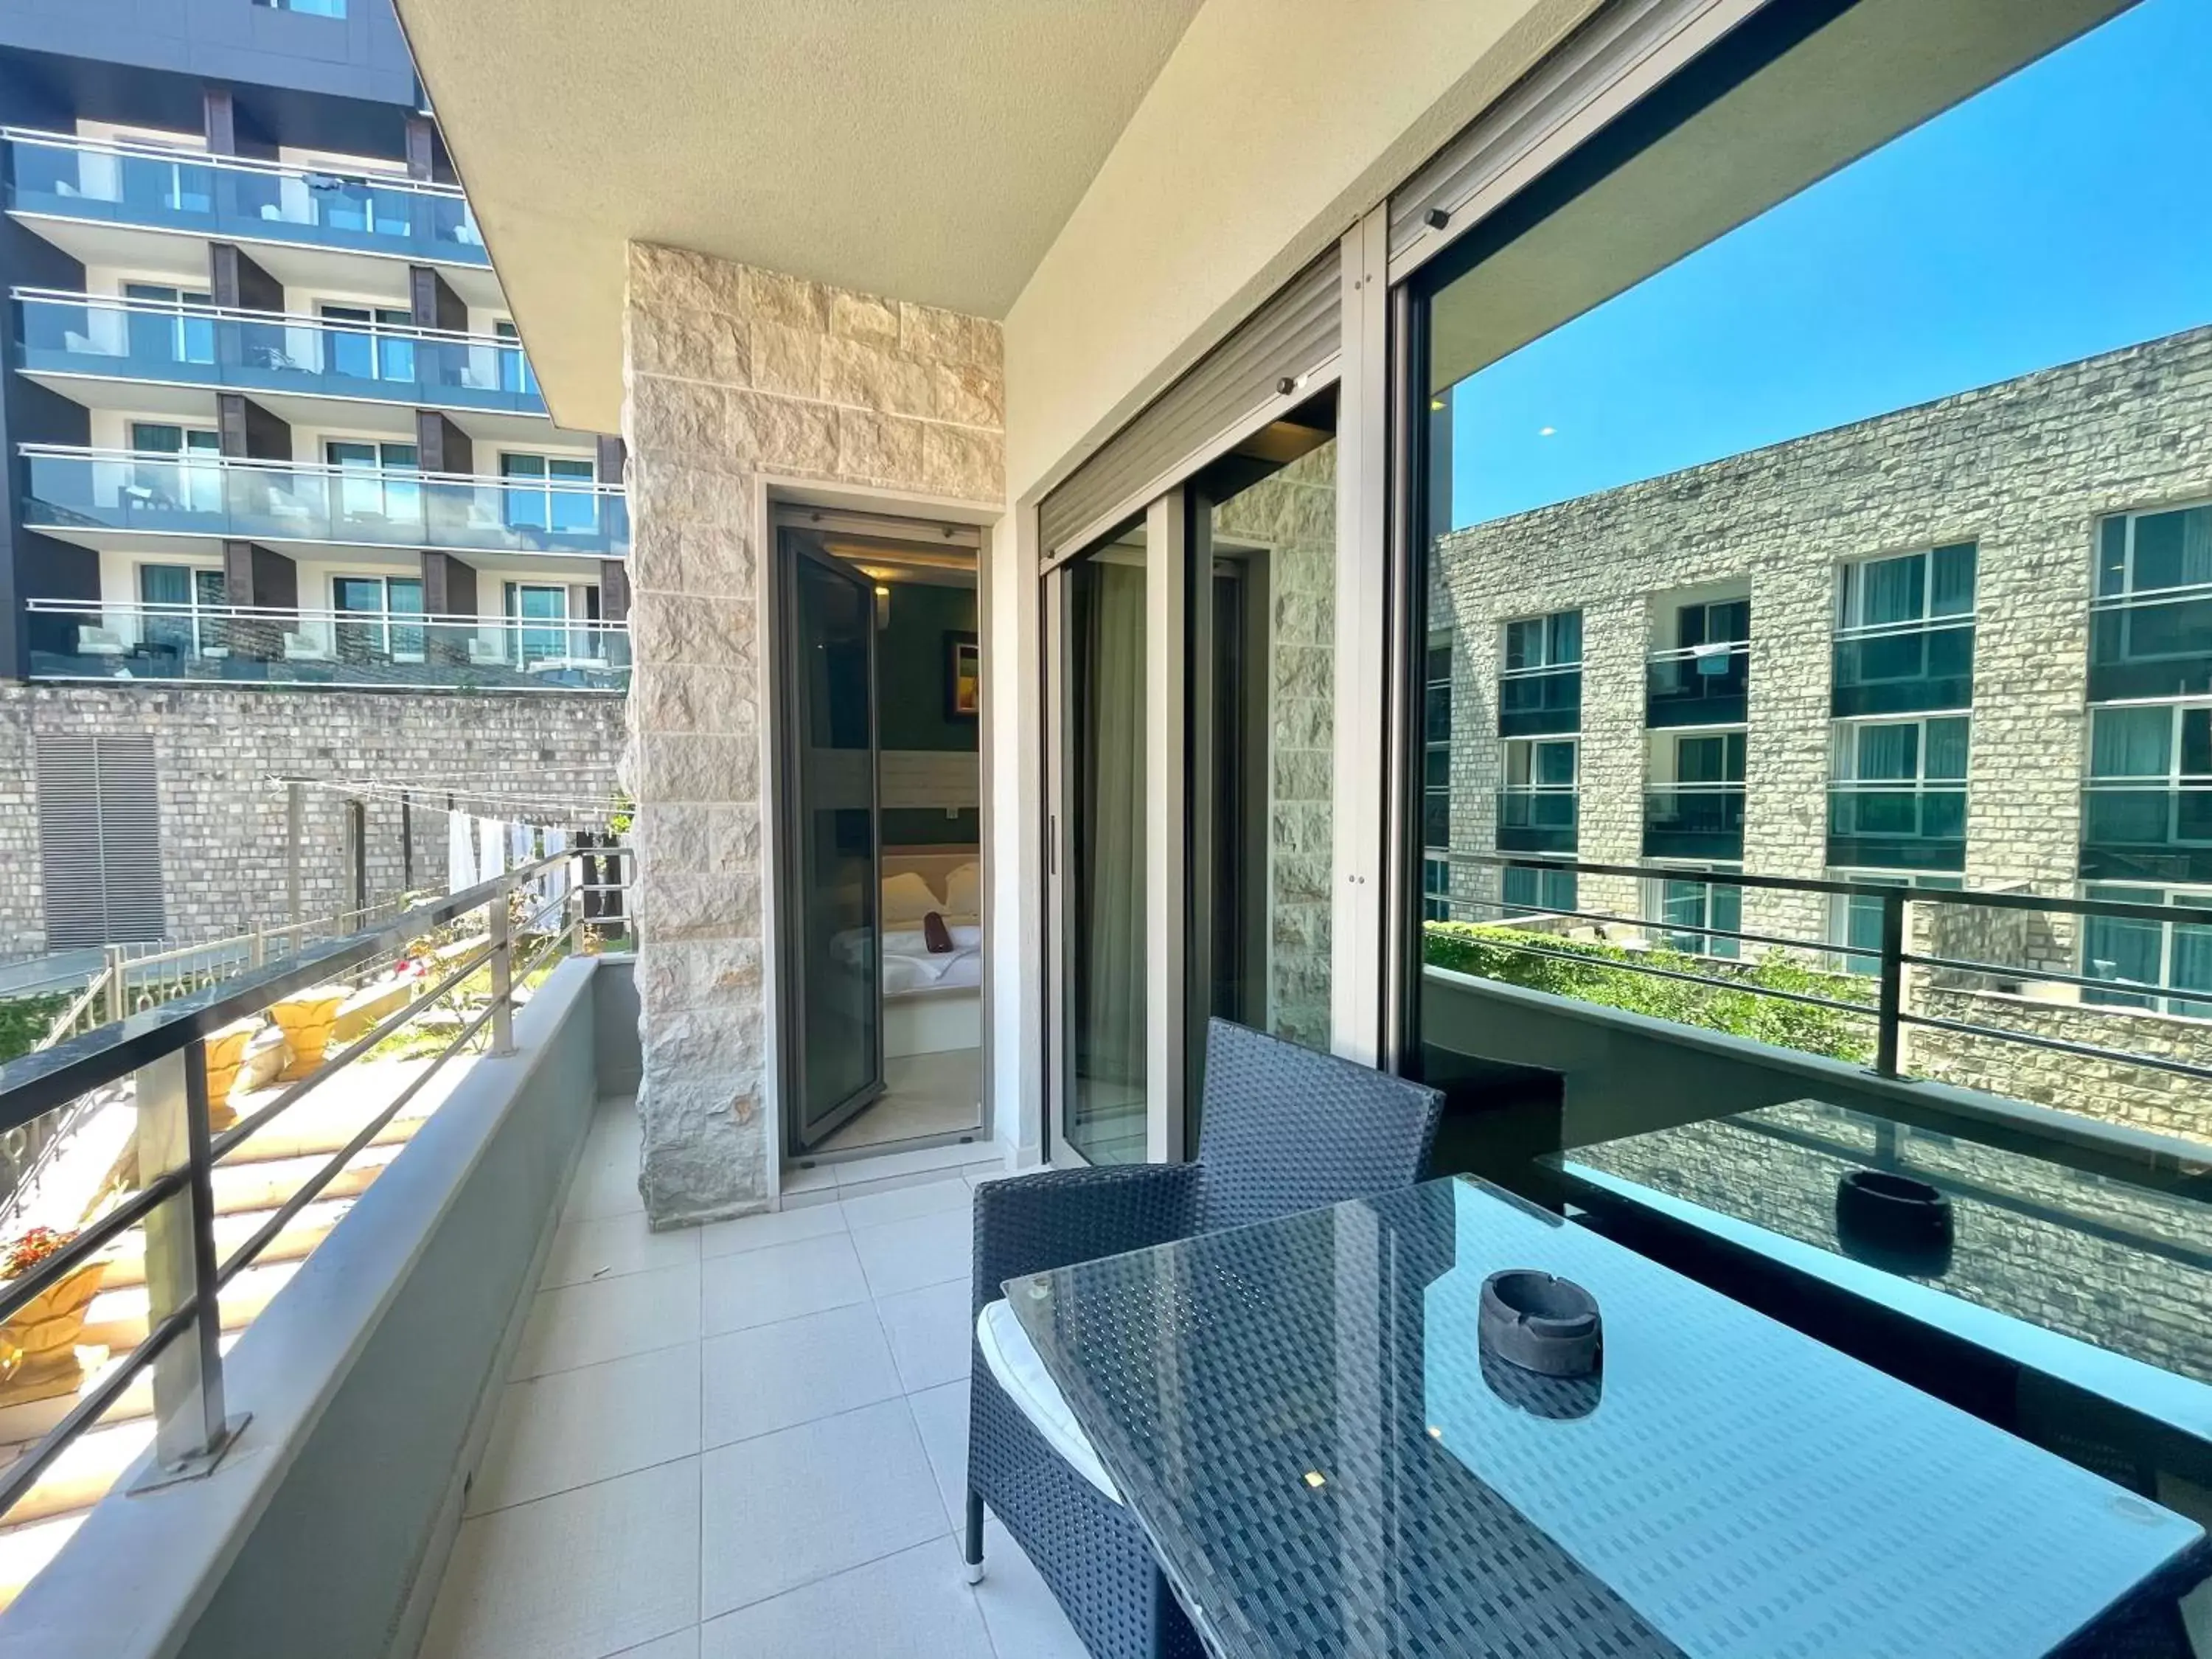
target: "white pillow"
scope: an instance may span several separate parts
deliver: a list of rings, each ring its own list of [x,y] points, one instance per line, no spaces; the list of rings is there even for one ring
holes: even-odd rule
[[[945,885],[945,909],[948,915],[980,919],[981,913],[980,863],[971,861],[955,867],[947,876]]]
[[[927,914],[945,908],[925,878],[916,872],[905,872],[885,878],[882,888],[882,910],[878,925],[886,929],[918,928]]]

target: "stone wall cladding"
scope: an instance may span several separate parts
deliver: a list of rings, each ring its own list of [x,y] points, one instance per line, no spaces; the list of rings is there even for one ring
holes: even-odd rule
[[[1489,852],[1501,744],[1497,734],[1497,658],[1507,620],[1579,607],[1584,617],[1580,859],[1591,862],[1638,862],[1645,755],[1644,665],[1655,608],[1686,590],[1748,580],[1752,612],[1744,868],[1754,873],[1816,878],[1825,874],[1833,596],[1840,562],[1969,540],[1978,544],[1975,681],[1968,784],[1966,884],[2061,896],[2075,892],[2085,746],[2087,639],[2095,526],[2103,514],[2212,495],[2212,329],[2198,329],[1792,441],[1477,526],[1439,538],[1431,566],[1431,627],[1455,644],[1452,836],[1457,850]],[[1747,889],[1742,908],[1747,930],[1811,939],[1829,933],[1825,898]],[[2013,965],[2071,969],[2075,953],[2072,923],[2057,917],[2003,942]],[[1461,866],[1453,889],[1468,920],[1492,919],[1496,872]],[[1582,908],[1638,914],[1634,882],[1589,878],[1582,884]],[[2032,1002],[2016,1019],[2064,1024],[2070,1011]],[[2204,1048],[2195,1023],[2147,1021],[2180,1030],[2177,1042]],[[1957,1082],[2002,1074],[1961,1055]],[[2110,1096],[2118,1115],[2141,1121],[2124,1090]],[[2035,1089],[2046,1055],[2022,1071],[2022,1089]],[[1931,1066],[1949,1050],[1923,1042]]]
[[[613,799],[623,715],[617,698],[582,695],[485,696],[62,685],[0,685],[0,905],[5,949],[15,953],[46,950],[33,755],[40,737],[144,735],[153,738],[158,776],[165,917],[170,937],[187,941],[217,938],[288,921],[286,788],[267,780],[286,775],[419,792],[413,819],[415,884],[442,887],[447,870],[444,790],[607,804]],[[351,903],[351,869],[345,854],[345,796],[333,789],[309,788],[303,797],[302,911],[310,917],[334,914]],[[366,798],[367,877],[372,897],[400,890],[404,870],[398,802],[379,796]]]
[[[1270,925],[1267,1023],[1275,1034],[1322,1050],[1329,1048],[1333,761],[1336,525],[1335,447],[1332,441],[1220,504],[1213,519],[1217,535],[1261,543],[1268,548],[1271,616],[1269,665],[1270,783],[1267,907]]]
[[[671,247],[631,245],[624,330],[634,672],[623,769],[639,804],[635,830],[647,932],[639,973],[644,1056],[642,1195],[656,1227],[698,1222],[765,1207],[773,1146],[764,1109],[764,940],[762,924],[763,750],[755,507],[759,474],[884,488],[995,507],[1003,501],[1003,375],[1000,326],[984,319],[828,286]]]

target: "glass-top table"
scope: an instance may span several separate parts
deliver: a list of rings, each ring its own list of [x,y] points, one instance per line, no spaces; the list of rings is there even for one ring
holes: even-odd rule
[[[1207,1648],[1220,1657],[1691,1655],[1693,1659],[2002,1659],[2105,1651],[2118,1630],[2171,1629],[2173,1599],[2212,1572],[2212,1548],[2196,1524],[1805,1337],[1603,1237],[1464,1177],[1011,1281],[1009,1303],[1154,1547]],[[1544,1383],[1480,1352],[1476,1314],[1484,1279],[1504,1267],[1537,1267],[1572,1279],[1595,1296],[1605,1322],[1603,1369],[1594,1382]]]
[[[2097,1461],[2110,1472],[2118,1441],[2139,1443],[2126,1456],[2212,1483],[2212,1201],[2073,1168],[2056,1160],[1960,1139],[1812,1099],[1587,1146],[1547,1160],[1563,1175],[1562,1195],[1609,1234],[1741,1294],[1750,1292],[1730,1266],[1751,1263],[1795,1277],[1786,1318],[1886,1364],[1886,1330],[1904,1322],[2110,1407],[2115,1449]],[[1838,1206],[1838,1184],[1858,1170],[1901,1176],[1939,1192],[1950,1212],[1948,1243],[1914,1260],[1852,1232]],[[1855,1328],[1829,1328],[1820,1310],[1837,1310]]]

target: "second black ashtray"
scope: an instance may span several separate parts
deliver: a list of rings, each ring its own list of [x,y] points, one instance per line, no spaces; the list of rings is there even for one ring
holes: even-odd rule
[[[1949,1270],[1954,1236],[1954,1213],[1948,1197],[1929,1182],[1887,1171],[1856,1169],[1838,1178],[1834,1222],[1838,1242],[1847,1255],[1885,1270],[1915,1277],[1936,1277]]]

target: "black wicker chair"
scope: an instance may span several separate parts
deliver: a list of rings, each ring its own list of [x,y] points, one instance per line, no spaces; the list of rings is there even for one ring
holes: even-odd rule
[[[1437,1091],[1214,1018],[1209,1024],[1199,1161],[1193,1164],[1115,1166],[1044,1172],[985,1184],[975,1193],[973,1309],[976,1315],[1015,1277],[1393,1189],[1421,1178],[1436,1135],[1443,1100]],[[979,1354],[973,1355],[965,1552],[971,1572],[981,1569],[985,1503],[1034,1563],[1095,1659],[1195,1659],[1203,1650],[1133,1516],[1089,1484],[1054,1452],[996,1382]]]

